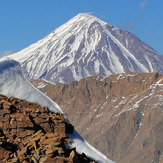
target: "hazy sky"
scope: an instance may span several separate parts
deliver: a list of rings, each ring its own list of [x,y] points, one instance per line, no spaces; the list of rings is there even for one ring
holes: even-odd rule
[[[163,55],[163,0],[0,0],[0,55],[10,54],[12,50],[14,52],[19,51],[46,36],[56,28],[63,24],[70,19],[75,16],[79,13],[87,12],[91,12],[97,17],[121,29],[129,31],[134,34],[157,51]]]

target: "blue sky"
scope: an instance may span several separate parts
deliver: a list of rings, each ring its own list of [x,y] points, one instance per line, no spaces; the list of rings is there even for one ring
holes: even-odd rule
[[[121,29],[123,29],[133,33],[143,41],[160,53],[163,54],[163,0],[0,0],[0,56],[4,54],[9,54],[12,52],[17,52],[41,39],[47,35],[55,29],[79,13],[86,12],[91,12],[97,17]]]

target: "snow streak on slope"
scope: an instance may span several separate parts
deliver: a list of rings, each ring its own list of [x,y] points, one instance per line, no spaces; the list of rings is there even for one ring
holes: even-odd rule
[[[13,97],[23,99],[28,101],[31,102],[37,103],[44,106],[48,106],[52,111],[57,112],[63,113],[59,106],[49,98],[42,93],[31,85],[22,74],[21,69],[19,63],[13,60],[4,59],[0,59],[0,93],[9,97]],[[87,156],[91,157],[95,160],[99,162],[108,162],[113,163],[102,154],[87,143],[84,139],[80,137],[76,131],[75,131],[73,135],[70,135],[72,139],[73,143],[72,142],[72,147],[76,147],[78,152],[80,153],[84,152]]]
[[[17,60],[21,65],[24,73],[26,77],[31,78],[41,78],[45,79],[54,83],[69,83],[75,80],[79,80],[86,77],[91,76],[101,75],[103,76],[113,74],[129,72],[156,72],[163,73],[163,56],[162,56],[151,48],[142,42],[135,36],[126,31],[122,31],[118,29],[87,13],[81,13],[76,16],[66,23],[55,30],[50,34],[41,40],[21,51],[10,56],[10,58]]]
[[[114,162],[108,159],[107,158],[106,156],[102,154],[97,150],[93,147],[86,141],[85,141],[75,130],[73,135],[68,134],[68,135],[73,141],[71,146],[69,147],[73,148],[76,147],[76,150],[79,151],[80,154],[85,153],[89,156],[94,160],[95,160],[99,163],[114,163]]]

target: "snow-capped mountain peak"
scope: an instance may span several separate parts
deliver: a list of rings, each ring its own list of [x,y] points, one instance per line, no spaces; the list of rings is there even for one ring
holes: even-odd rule
[[[162,56],[151,48],[142,42],[135,36],[129,32],[123,31],[101,20],[94,16],[89,13],[81,13],[76,16],[55,30],[47,36],[41,40],[17,53],[10,56],[9,57],[18,61],[21,65],[24,73],[26,77],[31,78],[41,78],[45,79],[54,83],[69,83],[75,80],[79,80],[86,77],[90,76],[101,75],[103,76],[113,74],[129,72],[156,72],[163,73],[163,56]]]

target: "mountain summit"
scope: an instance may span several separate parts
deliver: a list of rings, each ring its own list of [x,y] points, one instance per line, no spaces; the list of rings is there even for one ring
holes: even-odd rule
[[[55,30],[47,36],[41,40],[24,49],[19,52],[9,56],[11,58],[18,61],[21,65],[24,73],[27,78],[40,78],[45,79],[54,83],[69,83],[75,80],[79,80],[86,77],[90,76],[101,75],[103,76],[113,74],[131,72],[156,72],[163,73],[163,56],[158,53],[150,47],[141,41],[134,35],[126,31],[123,31],[107,23],[88,13],[81,13],[76,16]]]

